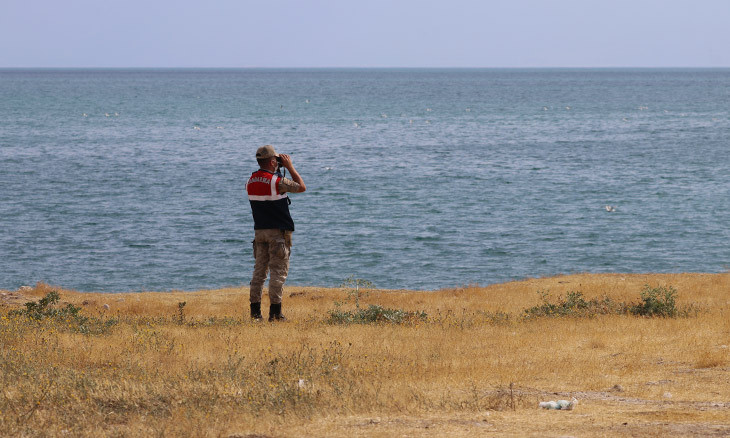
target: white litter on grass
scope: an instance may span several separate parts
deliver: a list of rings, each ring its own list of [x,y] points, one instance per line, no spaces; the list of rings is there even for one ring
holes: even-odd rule
[[[566,400],[562,400],[542,402],[539,403],[539,407],[544,409],[561,410],[573,410],[576,405],[577,405],[578,401],[575,397],[570,401]]]

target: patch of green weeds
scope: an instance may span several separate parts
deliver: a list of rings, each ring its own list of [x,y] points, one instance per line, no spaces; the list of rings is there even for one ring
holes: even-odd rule
[[[185,323],[185,317],[184,308],[186,304],[185,300],[182,302],[178,302],[177,322],[180,326],[181,325]]]
[[[355,306],[355,311],[348,311],[342,310],[342,304],[335,301],[335,309],[330,310],[328,319],[325,322],[329,324],[360,324],[383,323],[403,324],[426,320],[428,315],[424,312],[410,312],[399,309],[395,309],[385,308],[379,305],[370,305],[364,309],[360,307],[360,299],[365,296],[369,295],[369,291],[374,287],[373,283],[367,280],[356,278],[351,274],[341,285],[347,295],[347,301],[354,302]]]
[[[85,334],[101,334],[105,333],[113,326],[117,324],[118,320],[114,318],[106,319],[88,317],[80,314],[81,308],[68,303],[63,307],[57,307],[60,297],[57,291],[51,291],[47,295],[36,302],[31,301],[25,303],[25,309],[20,309],[9,312],[10,316],[24,316],[31,320],[38,321],[50,321],[59,323],[59,326],[74,331]]]
[[[646,284],[641,293],[641,302],[633,303],[617,302],[608,297],[586,300],[581,292],[569,292],[565,297],[559,296],[554,302],[547,292],[537,291],[541,296],[542,304],[524,310],[524,317],[527,319],[535,317],[560,317],[564,316],[581,317],[589,317],[608,314],[625,314],[650,317],[687,317],[697,313],[698,309],[692,306],[679,308],[676,304],[677,290],[671,286],[658,286],[653,288]]]
[[[25,302],[25,309],[14,310],[9,313],[12,315],[22,315],[35,320],[41,320],[47,318],[78,318],[81,308],[68,303],[65,307],[61,308],[54,307],[60,299],[58,292],[52,290],[43,298],[36,302]]]
[[[641,293],[641,303],[631,306],[629,310],[632,314],[641,316],[676,317],[682,314],[688,313],[689,309],[678,309],[676,305],[676,299],[677,293],[676,289],[671,286],[659,286],[652,289],[649,285],[645,285]]]
[[[387,323],[400,324],[417,322],[427,320],[427,313],[420,311],[411,312],[398,309],[385,308],[379,305],[370,305],[366,308],[353,311],[342,311],[339,306],[335,309],[329,311],[329,318],[325,321],[330,324],[358,324]]]
[[[620,314],[626,312],[626,305],[622,303],[617,303],[607,296],[600,299],[595,299],[586,300],[582,292],[574,291],[568,292],[565,297],[559,296],[556,301],[552,301],[548,292],[538,291],[541,296],[542,304],[524,310],[524,315],[526,318],[539,317],[561,317],[566,316],[585,317],[608,314]]]

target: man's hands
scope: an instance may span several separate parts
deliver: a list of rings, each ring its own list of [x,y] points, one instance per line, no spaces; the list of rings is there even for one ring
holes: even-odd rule
[[[299,192],[303,192],[307,189],[303,181],[303,180],[294,167],[292,161],[291,156],[287,154],[280,154],[281,164],[284,167],[289,171],[292,177],[293,181],[299,184],[300,188]]]
[[[286,154],[278,154],[281,159],[281,163],[283,167],[284,167],[291,172],[293,165],[292,160],[290,155]]]

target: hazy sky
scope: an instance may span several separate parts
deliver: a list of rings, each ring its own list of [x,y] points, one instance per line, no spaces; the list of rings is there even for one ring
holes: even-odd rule
[[[0,0],[0,67],[621,67],[703,66],[730,67],[730,0],[359,0],[200,0]]]

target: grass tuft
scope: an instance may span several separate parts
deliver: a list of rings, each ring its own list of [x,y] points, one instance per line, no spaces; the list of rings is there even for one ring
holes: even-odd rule
[[[24,317],[34,321],[46,321],[57,324],[60,328],[85,334],[100,334],[108,332],[109,329],[118,323],[118,320],[114,318],[105,319],[88,317],[81,314],[81,308],[68,303],[63,307],[57,307],[60,297],[57,291],[51,291],[44,297],[35,302],[31,301],[24,304],[25,308],[10,311],[7,315]]]
[[[528,319],[536,317],[593,317],[599,315],[616,315],[629,314],[638,316],[671,318],[680,317],[687,317],[697,313],[697,308],[692,306],[678,307],[676,303],[677,295],[676,289],[671,286],[658,286],[653,288],[646,284],[641,293],[641,302],[634,304],[616,301],[607,296],[600,299],[596,298],[586,300],[582,292],[574,291],[568,292],[565,297],[560,296],[553,302],[548,292],[538,291],[541,297],[542,303],[524,310],[524,317]]]
[[[631,313],[639,316],[660,317],[677,317],[680,313],[676,306],[676,299],[677,293],[676,289],[671,286],[660,286],[653,288],[646,284],[641,293],[641,303],[635,305],[630,308]]]
[[[344,311],[337,308],[329,311],[329,318],[325,321],[329,324],[362,324],[385,323],[397,324],[412,323],[427,320],[427,313],[420,311],[406,311],[398,309],[385,308],[379,305],[370,305],[366,308],[353,311]]]
[[[528,308],[524,310],[524,315],[527,319],[538,317],[563,317],[567,316],[578,317],[592,317],[597,315],[616,314],[621,314],[625,312],[627,306],[625,304],[616,302],[609,297],[605,296],[601,299],[595,299],[586,300],[581,292],[573,291],[568,292],[565,298],[560,295],[555,302],[551,301],[550,295],[546,292],[538,291],[541,296],[542,304]]]

